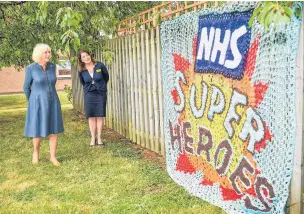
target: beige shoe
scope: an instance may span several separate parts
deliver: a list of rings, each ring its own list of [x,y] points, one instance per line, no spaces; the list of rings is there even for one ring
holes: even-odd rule
[[[95,146],[96,146],[97,142],[97,138],[95,138],[93,142],[91,141],[90,145],[89,143],[90,147]]]
[[[102,143],[98,143],[98,140],[96,138],[97,142],[97,146],[102,147],[102,148],[105,147],[105,146],[102,140],[100,142]]]
[[[39,160],[34,160],[33,158],[32,163],[32,164],[37,165],[39,162]]]
[[[59,166],[62,164],[56,159],[51,160],[50,158],[51,163],[55,166]]]

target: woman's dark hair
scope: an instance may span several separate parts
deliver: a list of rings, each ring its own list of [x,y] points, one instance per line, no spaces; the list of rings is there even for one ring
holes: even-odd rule
[[[84,53],[88,54],[90,56],[93,63],[94,64],[95,64],[95,60],[91,53],[90,52],[86,50],[80,50],[79,54],[78,55],[78,71],[80,72],[84,70],[85,70],[85,62],[84,64],[81,60],[81,54]]]

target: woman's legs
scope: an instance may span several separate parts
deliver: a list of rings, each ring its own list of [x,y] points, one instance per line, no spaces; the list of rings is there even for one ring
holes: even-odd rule
[[[90,130],[91,136],[91,141],[90,145],[95,145],[95,141],[96,131],[97,122],[96,117],[89,117],[88,120]]]
[[[97,117],[97,129],[98,135],[97,133],[98,144],[102,144],[101,135],[102,130],[103,126],[103,117]]]
[[[39,154],[40,148],[41,138],[33,138],[33,152],[32,163],[34,164],[38,164],[39,162]]]
[[[53,165],[58,166],[60,165],[60,161],[59,163],[56,157],[57,144],[57,140],[58,138],[56,134],[52,134],[50,135],[49,135],[50,151],[50,161],[51,161]]]

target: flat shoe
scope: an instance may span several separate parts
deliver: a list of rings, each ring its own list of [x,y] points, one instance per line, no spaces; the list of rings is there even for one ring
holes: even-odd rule
[[[102,148],[106,146],[102,143],[103,144],[97,144],[97,146],[102,147]]]
[[[38,160],[32,160],[32,164],[36,165],[40,163],[39,162]]]
[[[62,164],[56,160],[50,160],[51,163],[55,166],[60,166]]]
[[[94,144],[89,144],[90,147],[93,147],[97,145],[97,138],[95,138]]]
[[[97,145],[97,146],[101,147],[105,147],[105,145],[103,143],[99,144],[97,139],[96,137],[96,141],[95,141]],[[102,140],[101,141],[102,143]]]

